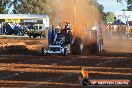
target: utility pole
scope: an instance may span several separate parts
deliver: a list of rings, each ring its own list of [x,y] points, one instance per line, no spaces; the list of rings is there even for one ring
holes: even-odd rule
[[[57,0],[58,9],[57,12],[57,16],[58,16],[56,20],[57,26],[60,22],[60,18],[61,20],[60,16],[61,18],[61,7],[62,9],[61,4],[62,0]]]
[[[74,28],[73,32],[74,31],[76,27],[75,28],[76,24],[76,0],[73,1],[74,3],[73,2],[74,6],[74,11],[73,24],[73,30]]]

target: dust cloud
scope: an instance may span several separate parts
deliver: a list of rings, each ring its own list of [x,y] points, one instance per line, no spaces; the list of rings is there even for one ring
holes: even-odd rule
[[[91,27],[95,26],[95,25],[98,21],[99,17],[99,13],[97,8],[94,6],[90,4],[90,0],[50,0],[50,12],[51,24],[55,25],[56,26],[61,23],[63,23],[67,21],[68,21],[72,24],[73,34],[79,36],[84,36]]]

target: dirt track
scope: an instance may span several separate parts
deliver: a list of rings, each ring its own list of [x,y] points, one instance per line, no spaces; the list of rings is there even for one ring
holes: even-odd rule
[[[78,77],[81,71],[81,68],[85,66],[89,68],[89,71],[91,79],[128,79],[132,80],[132,56],[130,52],[129,53],[129,54],[125,52],[123,53],[107,53],[104,55],[86,56],[70,55],[65,57],[61,56],[35,56],[31,54],[26,55],[19,51],[20,52],[14,52],[17,53],[13,55],[14,51],[11,55],[9,51],[7,56],[2,54],[0,56],[0,87],[19,88],[23,88],[21,87],[28,88],[81,88],[78,81]],[[24,44],[24,46],[26,46],[25,52],[34,50],[34,49],[38,50],[42,47],[32,47],[38,44],[42,46],[47,44],[42,43],[47,41],[44,39],[39,39],[35,40],[31,39],[24,40],[26,39],[8,39],[10,40],[4,39],[0,39],[1,44],[5,44],[10,45],[6,43],[8,42],[12,43],[19,42],[23,42],[19,45]],[[104,48],[109,47],[113,47],[112,45],[108,46],[109,42],[105,41],[108,45]],[[114,87],[98,87],[101,88],[116,88]],[[29,48],[27,46],[29,45],[34,45]],[[92,88],[98,88],[96,87],[89,87]],[[121,88],[127,88],[125,87],[118,87]],[[30,43],[31,40],[34,43]],[[3,49],[5,53],[5,51],[8,52],[4,49]],[[132,45],[132,41],[128,41],[131,42]]]

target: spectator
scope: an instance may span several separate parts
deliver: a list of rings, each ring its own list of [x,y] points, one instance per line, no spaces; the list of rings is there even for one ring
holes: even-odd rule
[[[17,35],[19,32],[19,28],[18,24],[15,24],[14,29],[14,35]]]
[[[129,25],[129,23],[126,27],[126,37],[128,40],[131,30],[131,29]]]
[[[2,24],[0,24],[0,34],[2,34]]]
[[[119,25],[118,28],[119,38],[123,39],[122,38],[122,30],[123,32],[122,28],[123,29],[121,25]]]
[[[50,26],[48,30],[48,45],[52,44],[52,27]]]

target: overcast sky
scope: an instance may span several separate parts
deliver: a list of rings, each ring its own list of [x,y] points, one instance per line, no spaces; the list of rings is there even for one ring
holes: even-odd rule
[[[114,12],[115,13],[117,11],[121,11],[122,9],[126,9],[127,7],[126,3],[125,2],[124,0],[123,4],[115,2],[118,0],[97,0],[98,2],[104,6],[104,11],[107,12]]]

